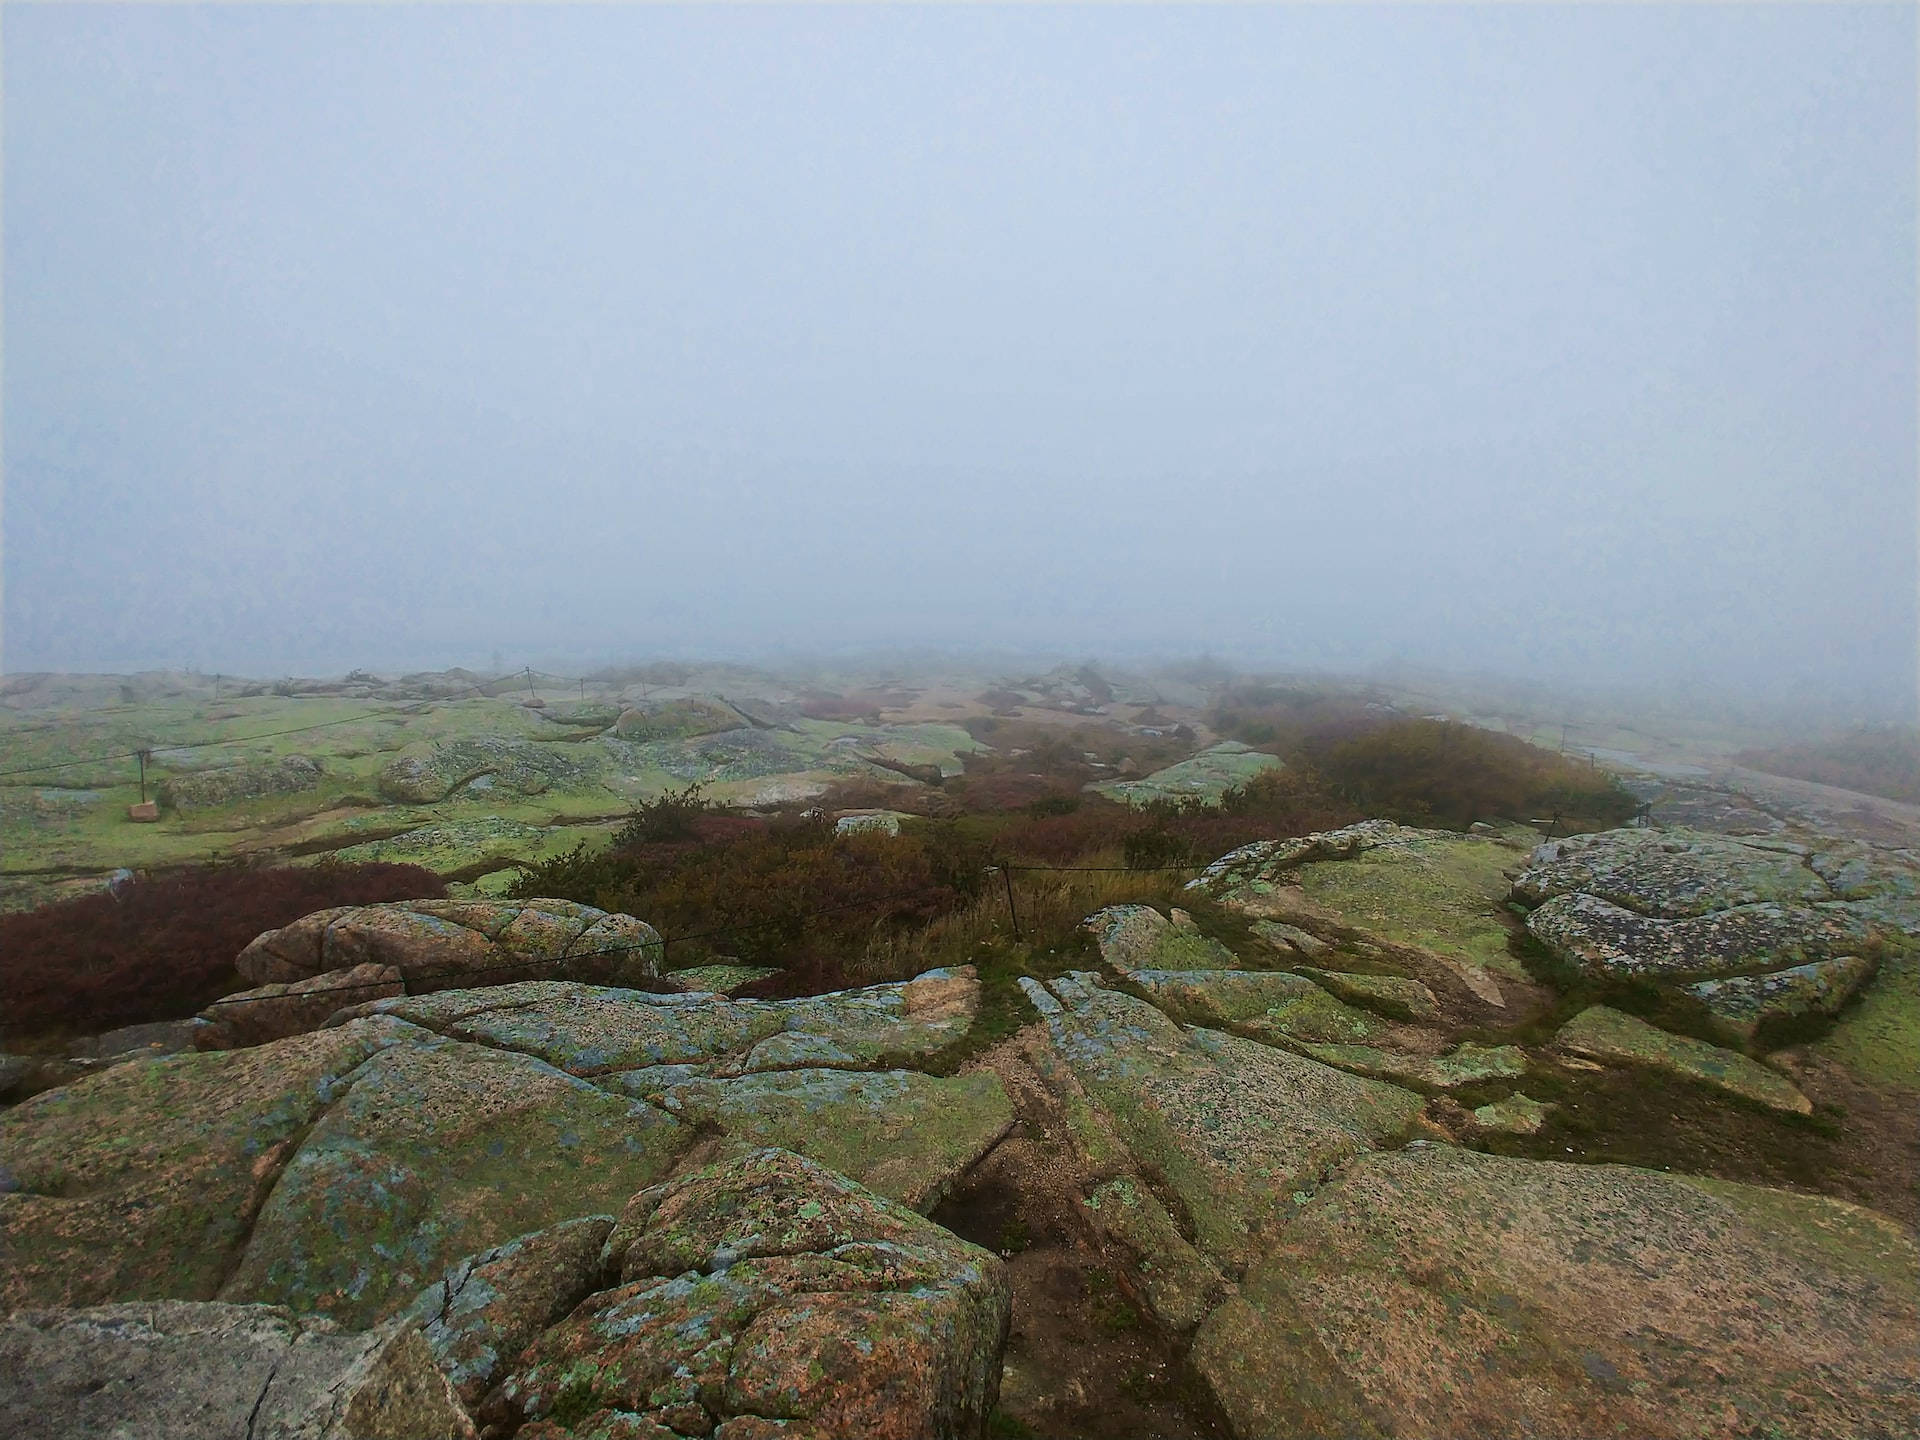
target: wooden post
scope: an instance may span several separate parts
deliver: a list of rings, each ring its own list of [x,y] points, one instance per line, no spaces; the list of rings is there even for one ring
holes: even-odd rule
[[[1011,876],[1012,872],[1008,866],[997,866],[1003,877],[1006,899],[1008,905],[1013,938],[1017,941],[1021,938]]]
[[[134,752],[139,763],[140,777],[140,802],[129,808],[129,820],[148,824],[158,820],[157,804],[147,799],[145,776],[146,762],[151,752],[144,747]]]

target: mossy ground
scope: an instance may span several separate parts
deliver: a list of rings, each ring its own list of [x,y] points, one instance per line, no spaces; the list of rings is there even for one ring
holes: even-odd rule
[[[1816,1048],[1866,1077],[1920,1091],[1920,957],[1908,952],[1886,955],[1876,977],[1850,1006],[1843,1010],[1832,1029],[1816,1043]]]
[[[1345,924],[1392,942],[1411,945],[1464,960],[1497,973],[1518,976],[1525,973],[1508,946],[1514,926],[1504,906],[1511,883],[1507,875],[1521,857],[1518,850],[1495,841],[1465,837],[1366,851],[1350,859],[1310,863],[1293,872],[1309,904]]]

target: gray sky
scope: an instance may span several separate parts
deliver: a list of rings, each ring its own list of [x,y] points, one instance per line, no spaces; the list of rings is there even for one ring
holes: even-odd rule
[[[1910,6],[1334,8],[7,7],[4,18],[5,668],[183,665],[251,672],[567,656],[760,653],[916,642],[1107,653],[1208,650],[1254,662],[1354,665],[1394,658],[1531,675],[1716,684],[1911,706],[1915,660],[1915,12]]]

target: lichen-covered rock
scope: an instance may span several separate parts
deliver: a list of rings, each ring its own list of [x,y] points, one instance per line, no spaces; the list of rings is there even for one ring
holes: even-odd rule
[[[583,1217],[525,1235],[462,1260],[422,1293],[405,1314],[405,1321],[419,1326],[439,1367],[467,1408],[475,1407],[532,1339],[562,1318],[606,1280],[601,1250],[615,1223],[613,1215]]]
[[[524,796],[580,782],[592,774],[589,766],[565,751],[579,750],[576,746],[555,746],[527,740],[485,736],[439,742],[424,750],[404,754],[385,765],[376,780],[382,797],[403,804],[433,804],[484,776],[492,785]]]
[[[1624,828],[1547,842],[1535,850],[1526,869],[1514,882],[1513,895],[1527,905],[1539,905],[1560,894],[1586,893],[1647,917],[1678,919],[1754,904],[1804,905],[1837,898],[1825,880],[1809,866],[1803,848],[1745,843],[1728,837],[1678,829]]]
[[[1829,960],[1817,961],[1768,974],[1706,980],[1685,987],[1686,992],[1702,1003],[1713,1017],[1720,1033],[1737,1044],[1751,1043],[1763,1026],[1837,1014],[1846,1002],[1872,975],[1876,966],[1871,958],[1847,956]]]
[[[1413,1021],[1431,1019],[1437,1011],[1437,1002],[1432,990],[1422,983],[1401,976],[1331,971],[1302,966],[1299,971],[1343,1001],[1377,1011],[1394,1019]]]
[[[639,743],[686,739],[749,728],[751,723],[747,717],[730,706],[716,700],[695,696],[631,707],[621,712],[614,723],[614,734],[621,740]]]
[[[781,972],[777,967],[755,966],[726,963],[709,964],[673,970],[663,977],[666,983],[686,992],[731,995],[751,984]]]
[[[236,969],[256,985],[292,982],[365,964],[393,965],[412,993],[476,984],[496,985],[510,979],[557,977],[601,984],[635,983],[657,977],[662,947],[657,932],[640,920],[568,901],[544,899],[519,902],[428,900],[329,908],[257,937],[236,959]]]
[[[1214,971],[1234,968],[1236,961],[1231,952],[1190,925],[1178,925],[1149,905],[1124,903],[1097,911],[1082,922],[1082,928],[1094,936],[1103,963],[1122,974],[1137,970],[1197,970]]]
[[[1385,1027],[1373,1016],[1345,1004],[1313,981],[1291,972],[1223,970],[1135,970],[1125,977],[1147,993],[1158,1007],[1181,1022],[1215,1027],[1247,1029],[1258,1036],[1306,1041],[1359,1042],[1372,1038]]]
[[[1286,839],[1255,842],[1232,851],[1211,863],[1187,888],[1205,891],[1218,899],[1247,898],[1265,893],[1288,872],[1312,861],[1342,860],[1381,846],[1404,846],[1426,839],[1446,838],[1448,832],[1419,830],[1376,818],[1337,829]]]
[[[146,1436],[177,1440],[471,1440],[478,1434],[415,1329],[395,1324],[371,1333],[341,1332],[329,1322],[276,1307],[181,1301],[155,1301],[50,1311],[24,1311],[0,1320],[0,1412],[9,1440],[71,1440],[85,1436]]]
[[[1416,1122],[1424,1102],[1408,1090],[1349,1074],[1265,1044],[1206,1029],[1183,1029],[1145,1001],[1102,987],[1093,975],[1080,973],[1042,983],[1026,978],[1020,983],[1046,1022],[1050,1044],[1142,1168],[1161,1175],[1191,1216],[1200,1248],[1225,1269],[1243,1264],[1318,1178],[1341,1160],[1406,1133]]]
[[[1527,916],[1527,929],[1558,961],[1587,978],[1625,980],[1725,975],[1747,970],[1779,968],[1858,953],[1872,940],[1873,929],[1847,905],[1836,903],[1791,906],[1766,901],[1674,920],[1649,917],[1580,891],[1553,897]]]
[[[1525,1436],[1628,1435],[1666,1440],[1725,1434],[1783,1434],[1819,1440],[1910,1435],[1920,1428],[1920,1249],[1898,1223],[1838,1200],[1634,1169],[1509,1159],[1418,1142],[1398,1152],[1362,1155],[1313,1196],[1197,1335],[1191,1357],[1241,1438],[1416,1435],[1442,1440],[1501,1440]]]
[[[555,1437],[597,1435],[622,1415],[670,1434],[860,1436],[881,1440],[957,1440],[979,1434],[996,1396],[1012,1294],[997,1258],[808,1160],[776,1149],[731,1156],[633,1198],[606,1249],[623,1283],[589,1299],[530,1345],[482,1412],[497,1423],[537,1422],[519,1431]]]
[[[184,812],[221,807],[271,795],[296,793],[317,787],[325,775],[323,764],[311,756],[291,754],[272,764],[234,765],[170,776],[158,781],[156,793],[161,805]]]
[[[1609,1007],[1591,1006],[1559,1030],[1552,1044],[1567,1053],[1604,1062],[1643,1065],[1727,1091],[1769,1108],[1803,1115],[1811,1113],[1811,1102],[1789,1079],[1743,1055],[1687,1037],[1673,1035]]]
[[[207,1025],[195,1034],[195,1046],[205,1051],[260,1044],[321,1028],[336,1012],[359,1003],[405,993],[400,971],[395,966],[370,963],[289,983],[275,983],[224,997],[200,1013]]]
[[[419,1024],[451,1037],[534,1055],[574,1075],[601,1077],[667,1065],[692,1064],[718,1077],[797,1068],[870,1068],[884,1061],[931,1055],[965,1034],[978,1009],[979,985],[973,966],[928,971],[908,981],[777,1002],[733,1001],[705,993],[660,993],[560,982],[532,982],[378,1001],[349,1014],[381,1014]]]
[[[1410,1054],[1362,1045],[1305,1043],[1301,1048],[1318,1060],[1353,1072],[1426,1091],[1444,1091],[1489,1080],[1517,1078],[1527,1072],[1525,1052],[1511,1045],[1489,1047],[1467,1042],[1444,1054],[1435,1056]]]
[[[1496,975],[1522,977],[1525,971],[1508,946],[1513,923],[1506,907],[1514,850],[1502,840],[1443,831],[1414,829],[1380,819],[1288,840],[1259,842],[1221,857],[1190,885],[1255,920],[1291,924],[1303,920],[1343,927],[1378,945],[1414,947],[1454,974],[1479,1000],[1500,1009],[1507,1003]]]
[[[14,1187],[0,1196],[0,1308],[68,1306],[137,1299],[210,1299],[245,1245],[256,1214],[303,1134],[350,1085],[358,1066],[400,1040],[402,1028],[376,1019],[235,1052],[182,1054],[138,1065],[119,1066],[78,1086],[46,1092],[0,1115],[0,1167]]]
[[[605,1091],[526,1056],[446,1040],[415,1030],[416,1041],[374,1054],[303,1141],[260,1211],[251,1240],[219,1298],[285,1304],[354,1325],[370,1325],[396,1312],[459,1257],[586,1212],[609,1211],[666,1171],[692,1138],[685,1127],[658,1108]]]
[[[1503,1099],[1475,1108],[1471,1113],[1476,1124],[1486,1130],[1519,1135],[1536,1134],[1544,1124],[1552,1107],[1533,1100],[1524,1094],[1517,1092]]]
[[[1159,801],[1194,801],[1206,805],[1218,805],[1228,790],[1236,788],[1265,773],[1284,768],[1280,759],[1237,741],[1222,741],[1190,758],[1136,780],[1109,781],[1088,788],[1124,804],[1140,807]]]
[[[1275,920],[1255,920],[1251,927],[1254,934],[1277,949],[1309,958],[1316,958],[1328,952],[1332,946],[1298,926]]]
[[[980,1159],[1013,1123],[1012,1107],[998,1076],[984,1069],[945,1079],[902,1070],[868,1073],[831,1069],[797,1069],[720,1079],[695,1077],[656,1090],[658,1104],[689,1123],[713,1126],[740,1142],[777,1147],[802,1154],[845,1175],[877,1193],[924,1214],[940,1202],[955,1179]]]
[[[1189,1331],[1203,1319],[1219,1296],[1224,1282],[1218,1270],[1183,1237],[1165,1208],[1152,1191],[1130,1177],[1121,1176],[1099,1185],[1085,1198],[1084,1207],[1095,1228],[1110,1239],[1117,1240],[1135,1255],[1139,1283],[1160,1322],[1177,1332]]]

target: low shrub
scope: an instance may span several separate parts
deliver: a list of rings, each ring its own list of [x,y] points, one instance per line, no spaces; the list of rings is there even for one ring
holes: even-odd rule
[[[696,822],[714,807],[702,797],[702,785],[694,783],[677,792],[668,792],[635,805],[628,820],[615,835],[614,848],[624,850],[651,843],[676,841],[693,838]]]
[[[592,853],[584,845],[553,859],[524,867],[509,892],[519,898],[558,896],[638,916],[657,928],[668,943],[668,964],[681,967],[721,954],[784,968],[783,982],[804,992],[841,985],[849,952],[857,954],[873,930],[919,927],[978,896],[991,858],[985,846],[947,822],[916,824],[897,837],[878,833],[839,834],[824,820],[792,818],[767,823],[716,843],[683,845],[657,843]]]
[[[327,907],[446,896],[445,884],[433,872],[412,864],[321,864],[310,866],[209,865],[133,881],[116,889],[0,917],[0,991],[5,994],[4,1027],[8,1042],[99,1032],[125,1025],[191,1016],[208,1003],[247,984],[232,967],[237,954],[258,935]]]
[[[1334,791],[1368,812],[1415,824],[1435,824],[1463,830],[1476,820],[1504,817],[1523,820],[1560,815],[1563,828],[1606,828],[1634,815],[1639,803],[1612,775],[1511,736],[1464,724],[1427,719],[1395,718],[1352,737],[1306,749],[1319,772]]]

